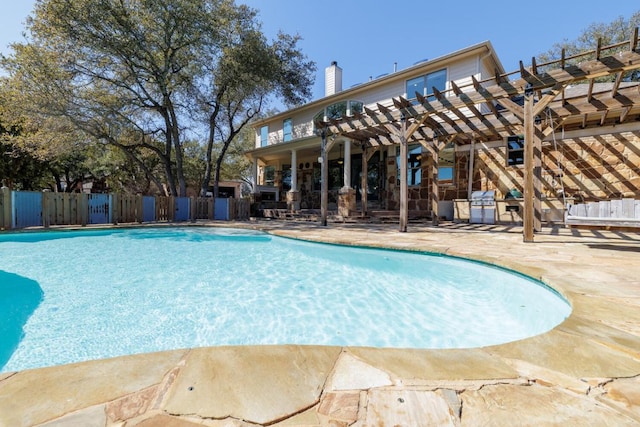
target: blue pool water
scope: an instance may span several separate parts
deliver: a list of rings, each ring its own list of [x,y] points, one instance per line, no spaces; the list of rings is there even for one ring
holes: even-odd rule
[[[442,256],[311,243],[273,236],[250,230],[184,227],[13,233],[0,235],[0,371],[12,371],[136,353],[202,346],[263,344],[305,344],[416,348],[459,348],[484,346],[512,341],[548,331],[569,316],[570,306],[557,294],[540,283],[514,273],[483,264]]]

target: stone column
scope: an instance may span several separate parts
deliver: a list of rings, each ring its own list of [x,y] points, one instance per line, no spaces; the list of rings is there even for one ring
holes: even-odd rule
[[[338,195],[338,210],[340,216],[346,217],[350,217],[351,213],[355,211],[356,207],[356,192],[353,188],[345,186],[340,189]]]

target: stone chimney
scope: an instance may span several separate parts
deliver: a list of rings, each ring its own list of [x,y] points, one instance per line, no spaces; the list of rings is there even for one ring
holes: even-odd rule
[[[337,61],[333,61],[330,66],[325,69],[325,96],[329,96],[342,91],[342,69],[337,65]]]

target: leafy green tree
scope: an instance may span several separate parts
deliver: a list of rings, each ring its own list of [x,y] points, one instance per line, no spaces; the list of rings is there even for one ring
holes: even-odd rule
[[[575,40],[570,41],[565,39],[561,42],[554,44],[552,48],[546,52],[539,54],[536,58],[536,62],[541,64],[561,59],[563,49],[565,54],[565,58],[569,58],[580,53],[588,51],[594,51],[597,47],[597,41],[601,39],[601,46],[609,46],[624,42],[629,40],[633,37],[635,28],[640,27],[640,10],[627,18],[621,16],[609,23],[593,23],[586,28]],[[624,80],[629,81],[636,81],[640,80],[640,70],[635,70],[625,75]],[[589,58],[583,57],[572,60],[566,62],[570,64],[575,61],[583,61],[586,59],[593,59],[593,56]],[[628,50],[630,46],[626,45],[618,48],[617,50]],[[614,79],[616,76],[609,76],[609,80]],[[609,55],[615,52],[608,51]]]
[[[243,153],[254,148],[255,140],[255,134],[251,127],[245,127],[239,133],[229,146],[226,152],[225,162],[221,164],[220,177],[221,180],[240,180],[244,182],[245,186],[249,189],[253,188],[252,162]]]
[[[227,36],[222,40],[220,55],[215,58],[208,58],[209,52],[202,52],[202,56],[206,59],[201,74],[197,76],[196,93],[197,104],[200,108],[199,114],[208,127],[205,161],[206,167],[201,187],[201,194],[207,193],[212,177],[214,181],[214,196],[217,196],[217,189],[227,152],[235,139],[250,121],[259,116],[267,108],[269,100],[273,97],[283,100],[285,104],[291,106],[300,104],[311,95],[311,88],[316,67],[314,63],[307,60],[297,47],[299,36],[291,36],[280,32],[272,43],[266,40],[255,20],[255,11],[245,6],[239,6],[229,26]]]
[[[282,35],[273,43],[267,42],[262,35],[253,10],[227,0],[37,0],[32,19],[28,20],[28,43],[14,45],[14,54],[3,60],[3,66],[8,72],[9,101],[13,111],[34,124],[29,143],[46,147],[45,139],[60,138],[60,147],[71,144],[105,144],[120,149],[161,190],[165,182],[170,194],[186,195],[187,181],[185,173],[185,140],[207,141],[203,182],[210,177],[214,141],[224,141],[218,157],[221,163],[226,148],[237,134],[265,105],[269,95],[279,96],[287,102],[299,102],[310,95],[311,76],[316,67],[306,60],[296,47],[297,38]],[[58,124],[71,125],[76,143],[54,136]],[[148,164],[148,154],[156,156],[163,169],[164,180]],[[44,138],[34,138],[39,132]]]
[[[16,136],[21,131],[16,127],[10,127],[6,128],[0,124],[0,184],[19,190],[32,190],[41,189],[41,184],[44,176],[43,171],[43,163],[36,158],[27,153],[22,152],[13,142],[12,137]]]

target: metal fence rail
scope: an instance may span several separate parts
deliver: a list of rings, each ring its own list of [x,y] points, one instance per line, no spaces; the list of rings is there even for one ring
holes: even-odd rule
[[[14,191],[2,186],[0,190],[0,229],[17,229],[36,226],[71,225],[103,224],[192,221],[205,219],[210,220],[249,220],[249,199],[219,198],[146,196],[122,194],[99,194]],[[226,215],[215,215],[222,210]]]

